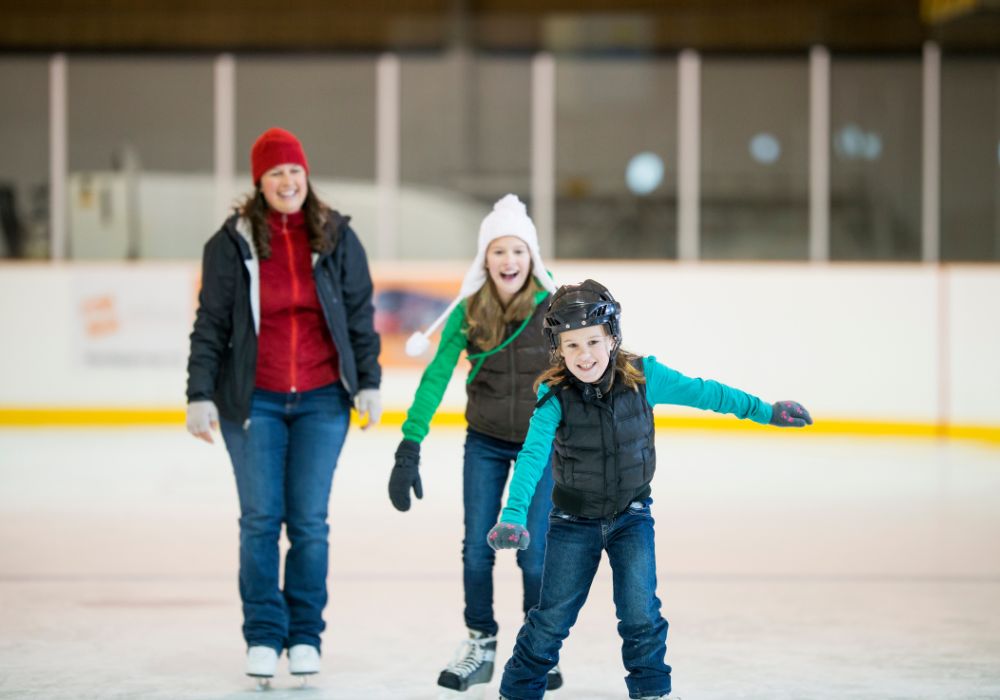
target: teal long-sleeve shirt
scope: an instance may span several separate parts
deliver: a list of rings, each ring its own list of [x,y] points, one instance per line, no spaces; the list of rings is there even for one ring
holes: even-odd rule
[[[772,412],[771,406],[760,398],[716,381],[689,377],[659,362],[652,355],[643,359],[646,397],[650,405],[667,404],[680,405],[729,414],[764,424],[769,423]],[[550,456],[554,439],[562,417],[561,406],[558,400],[551,400],[535,410],[530,420],[528,433],[522,448],[518,455],[508,493],[507,503],[501,514],[500,521],[525,525],[528,508],[538,482]],[[539,399],[549,392],[549,388],[543,384],[538,391]]]

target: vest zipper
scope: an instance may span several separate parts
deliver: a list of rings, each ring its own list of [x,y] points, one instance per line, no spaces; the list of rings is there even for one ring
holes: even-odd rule
[[[611,417],[612,439],[614,454],[614,472],[616,478],[619,482],[621,478],[620,469],[620,447],[617,440],[617,435],[615,415],[614,398],[613,392],[609,392],[608,399]],[[614,484],[613,498],[614,498],[613,510],[617,511],[619,483]]]
[[[516,370],[516,352],[517,340],[509,347],[510,360],[509,365],[510,369],[509,376],[510,376],[509,409],[509,429],[508,438],[512,440],[515,438],[515,433],[516,429],[515,422],[515,411],[517,400],[516,385],[517,381]],[[508,324],[508,330],[510,330],[510,324]]]

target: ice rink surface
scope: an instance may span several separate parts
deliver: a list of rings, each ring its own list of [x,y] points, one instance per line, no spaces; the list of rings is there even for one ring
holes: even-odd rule
[[[660,431],[654,490],[660,596],[670,625],[667,660],[674,668],[674,695],[686,700],[775,699],[1000,699],[1000,447],[972,443],[812,436],[774,430],[745,433]],[[197,442],[178,429],[0,430],[0,698],[151,698],[176,700],[262,697],[242,672],[244,650],[236,582],[238,507],[225,449]],[[385,490],[399,429],[351,432],[337,471],[331,502],[331,576],[322,672],[307,689],[298,689],[282,663],[269,698],[360,700],[370,698],[432,700],[443,698],[434,681],[463,638],[461,574],[461,431],[435,429],[424,443],[422,471],[426,497],[407,513],[393,511]],[[561,656],[566,685],[549,696],[556,700],[614,700],[627,698],[606,562]],[[520,579],[511,553],[503,552],[496,569],[499,665],[507,659],[520,621]],[[496,698],[500,669],[490,685],[459,697]]]

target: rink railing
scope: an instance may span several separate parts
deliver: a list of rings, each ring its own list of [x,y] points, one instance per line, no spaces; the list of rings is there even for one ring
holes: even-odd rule
[[[1000,265],[979,265],[557,261],[551,264],[557,283],[593,278],[605,283],[623,304],[624,347],[650,356],[688,375],[716,379],[769,400],[794,399],[806,404],[818,421],[810,435],[836,434],[966,438],[1000,443],[1000,361],[1000,324],[996,324],[996,300],[1000,298]],[[178,425],[182,423],[188,340],[199,287],[199,264],[188,262],[0,264],[0,312],[5,338],[0,345],[0,426]],[[413,325],[453,298],[467,262],[373,263],[383,347],[383,400],[387,428],[401,423],[429,357],[405,359],[400,348]],[[658,422],[667,429],[753,430],[756,426],[687,409],[658,407]],[[460,363],[436,416],[439,425],[463,426],[465,361]]]

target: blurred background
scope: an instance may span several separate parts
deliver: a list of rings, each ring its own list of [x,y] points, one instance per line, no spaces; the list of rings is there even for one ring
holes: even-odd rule
[[[380,429],[349,437],[333,491],[333,548],[330,657],[341,660],[322,697],[434,697],[433,678],[460,635],[460,478],[465,366],[458,367],[425,448],[427,500],[407,516],[392,511],[383,493],[400,425],[428,358],[405,358],[401,343],[453,298],[475,249],[479,223],[499,197],[513,191],[526,202],[557,283],[598,278],[622,301],[625,344],[691,375],[715,378],[768,399],[799,399],[817,418],[813,428],[790,437],[679,409],[658,408],[658,552],[668,616],[680,629],[674,665],[701,698],[1000,698],[1000,163],[1000,3],[996,0],[606,0],[188,1],[182,0],[0,2],[0,596],[21,606],[0,605],[0,697],[225,697],[241,683],[235,579],[236,495],[224,450],[194,442],[183,430],[185,369],[203,245],[250,186],[249,151],[261,131],[279,125],[301,138],[319,196],[351,218],[371,261],[383,348],[385,418]],[[606,571],[567,651],[568,699],[622,697]],[[517,629],[515,594],[502,586],[504,635]],[[125,642],[130,672],[107,664]],[[504,560],[497,579],[516,585],[517,572]],[[385,670],[377,656],[387,650],[402,664]],[[390,640],[371,620],[397,621]],[[429,552],[401,537],[444,543]],[[411,639],[429,630],[433,639],[415,650]],[[73,662],[53,671],[51,651]],[[415,611],[401,588],[427,602]]]
[[[307,147],[317,187],[351,211],[374,259],[466,258],[473,244],[467,229],[502,192],[520,192],[542,225],[549,255],[565,258],[912,261],[994,261],[1000,258],[1000,216],[996,197],[1000,156],[1000,21],[995,0],[832,0],[749,3],[737,0],[606,2],[419,0],[388,2],[302,0],[287,8],[264,2],[7,2],[0,32],[0,153],[0,216],[4,257],[35,259],[193,259],[235,196],[247,190],[250,146],[258,133],[279,122],[297,134]],[[416,245],[408,230],[438,227],[437,235]]]
[[[387,375],[387,402],[398,420],[424,361],[411,362],[400,353],[401,338],[430,321],[451,297],[475,248],[477,226],[497,198],[512,191],[527,202],[550,266],[566,280],[599,276],[627,302],[633,319],[664,318],[690,325],[634,324],[633,347],[668,353],[690,371],[810,392],[813,406],[844,429],[997,435],[1000,333],[995,315],[1000,244],[1000,12],[994,0],[908,0],[745,3],[734,0],[642,2],[311,1],[286,8],[263,2],[38,2],[7,4],[0,28],[0,256],[0,304],[10,336],[0,374],[0,419],[20,422],[63,420],[53,410],[131,409],[121,420],[179,420],[186,342],[197,291],[200,248],[250,186],[249,151],[256,136],[271,125],[293,130],[306,146],[316,191],[351,218],[373,264]],[[795,337],[779,373],[763,354],[731,352],[735,328],[744,347],[764,347],[777,334]],[[42,388],[24,368],[41,363],[52,380]],[[444,407],[459,410],[464,399],[457,381]],[[38,337],[37,319],[53,315],[60,320]],[[888,389],[858,402],[874,386]]]

